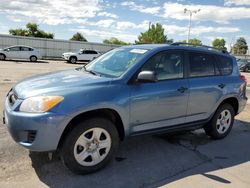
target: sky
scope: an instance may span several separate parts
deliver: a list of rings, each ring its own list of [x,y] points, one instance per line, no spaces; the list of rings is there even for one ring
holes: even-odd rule
[[[250,45],[250,0],[211,0],[207,1],[203,0],[142,0],[126,1],[104,0],[10,0],[0,0],[0,33],[7,34],[10,28],[24,28],[27,22],[33,22],[39,24],[39,27],[45,31],[54,33],[56,39],[70,39],[74,33],[80,32],[91,42],[101,42],[105,39],[115,37],[126,42],[134,42],[140,33],[145,31],[149,28],[149,23],[153,24],[158,23],[162,24],[168,39],[173,39],[176,41],[187,39],[187,35],[189,19],[189,15],[184,13],[185,8],[194,11],[200,9],[200,11],[192,16],[192,25],[190,38],[197,38],[202,40],[203,44],[211,45],[212,40],[216,38],[225,38],[228,47],[233,44],[238,37],[245,37]]]

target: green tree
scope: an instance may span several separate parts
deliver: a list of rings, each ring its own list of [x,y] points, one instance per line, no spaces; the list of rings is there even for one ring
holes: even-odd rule
[[[48,33],[38,28],[38,25],[34,23],[29,23],[27,24],[26,25],[26,29],[20,29],[22,28],[14,29],[10,29],[9,32],[11,35],[24,36],[36,37],[45,38],[52,38],[52,39],[54,38],[54,34],[52,33]]]
[[[81,33],[77,32],[77,34],[76,32],[70,40],[75,41],[82,41],[87,42],[87,40]]]
[[[11,35],[24,36],[28,36],[29,35],[28,31],[24,29],[19,28],[17,29],[10,29],[9,32]]]
[[[213,40],[215,41],[212,42],[212,46],[215,48],[223,50],[227,50],[227,48],[225,46],[226,42],[223,38],[221,39],[217,39],[219,38]]]
[[[122,45],[128,45],[131,43],[127,43],[118,39],[114,37],[111,37],[113,38],[103,40],[104,45],[105,44],[109,44]]]
[[[241,37],[240,38],[239,37],[233,47],[232,52],[233,50],[233,54],[242,55],[246,54],[248,49],[248,46],[246,41],[245,38]]]
[[[202,41],[198,39],[194,38],[193,39],[189,39],[189,43],[188,41],[189,44],[196,45],[202,45]],[[183,40],[179,42],[187,43],[186,41],[187,40]]]
[[[135,43],[139,44],[143,44],[154,43],[152,44],[161,43],[172,43],[173,41],[172,39],[168,40],[167,37],[168,36],[164,34],[164,29],[161,24],[157,23],[152,25],[146,32],[142,32],[138,37],[138,41],[135,41]]]

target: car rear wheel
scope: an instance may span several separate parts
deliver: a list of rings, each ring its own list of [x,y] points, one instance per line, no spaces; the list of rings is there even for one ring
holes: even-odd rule
[[[4,54],[0,54],[0,60],[5,60],[5,58],[6,58]]]
[[[69,62],[73,64],[75,64],[77,62],[77,58],[75,57],[70,57]]]
[[[31,62],[36,62],[37,61],[37,57],[35,56],[31,56],[30,59]]]
[[[92,118],[94,119],[89,119],[82,122],[77,125],[72,130],[67,136],[65,141],[60,149],[62,160],[66,167],[72,171],[78,174],[85,174],[94,172],[104,167],[110,160],[113,156],[118,146],[119,138],[117,130],[114,124],[110,121],[106,119],[102,118]]]
[[[204,127],[206,134],[210,136],[214,139],[219,139],[223,138],[229,134],[232,128],[234,122],[234,118],[235,114],[233,107],[229,104],[223,104],[218,108],[210,122]]]

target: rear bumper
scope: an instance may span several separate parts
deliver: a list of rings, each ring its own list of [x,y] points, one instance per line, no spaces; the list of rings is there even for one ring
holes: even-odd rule
[[[247,103],[248,98],[247,97],[243,97],[243,99],[242,97],[240,101],[239,99],[239,106],[237,114],[238,114],[243,111]]]
[[[32,113],[28,113],[18,112],[11,110],[8,106],[7,101],[5,104],[4,119],[3,119],[10,134],[15,141],[16,142],[26,148],[33,151],[51,151],[56,150],[60,139],[64,129],[68,123],[70,118],[64,115],[56,114],[51,112],[38,114]]]

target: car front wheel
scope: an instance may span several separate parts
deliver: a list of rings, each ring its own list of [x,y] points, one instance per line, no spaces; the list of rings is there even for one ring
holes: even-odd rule
[[[0,60],[5,60],[5,58],[6,58],[4,54],[0,54]]]
[[[73,64],[75,64],[77,62],[77,58],[75,57],[70,57],[69,62]]]
[[[60,150],[63,163],[72,171],[78,174],[85,174],[94,172],[102,168],[109,162],[117,148],[119,142],[119,138],[117,130],[114,124],[110,121],[106,119],[102,118],[92,118],[94,119],[89,119],[82,122],[77,125],[72,130],[68,135]]]
[[[206,134],[210,136],[214,139],[220,139],[226,137],[230,132],[232,128],[234,122],[234,118],[235,114],[233,107],[229,104],[223,104],[218,108],[210,122],[204,127]]]

